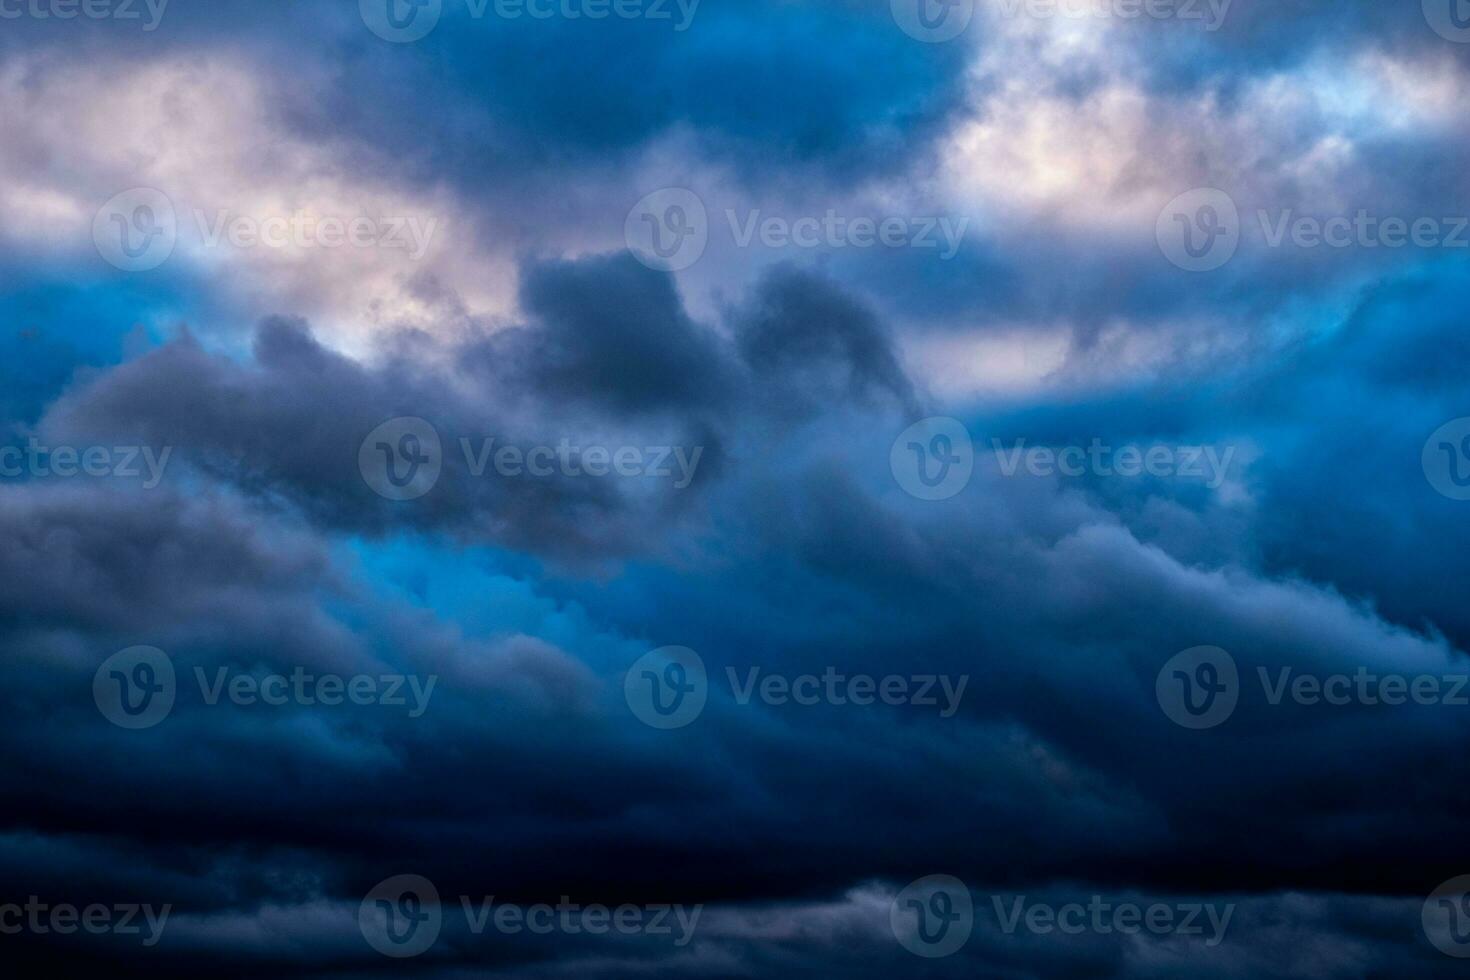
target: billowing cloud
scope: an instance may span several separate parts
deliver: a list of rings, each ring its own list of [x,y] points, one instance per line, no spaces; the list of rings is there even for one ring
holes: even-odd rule
[[[0,348],[0,616],[8,735],[0,754],[0,944],[22,973],[46,964],[138,975],[370,976],[396,965],[373,946],[374,888],[398,875],[421,875],[439,892],[437,937],[406,967],[429,977],[931,976],[1197,978],[1453,976],[1431,891],[1460,874],[1463,793],[1451,764],[1466,741],[1470,627],[1462,599],[1468,441],[1463,247],[1452,240],[1470,189],[1456,166],[1469,49],[1415,4],[1346,10],[1320,3],[1200,3],[1218,22],[1123,14],[1129,4],[980,3],[956,38],[933,44],[887,0],[667,4],[683,27],[648,16],[570,17],[593,4],[445,3],[421,40],[385,40],[351,4],[170,3],[153,30],[120,18],[21,16],[1,31]],[[670,908],[671,932],[496,926],[491,908]],[[154,935],[9,926],[31,901],[168,911]],[[901,927],[937,876],[968,893],[963,942],[945,956]],[[659,188],[681,188],[680,208],[643,216],[703,251],[669,271],[625,235],[631,208]],[[1106,929],[1088,916],[1099,906],[1195,910],[1206,931]],[[1404,222],[1406,243],[1310,239],[1356,213]],[[359,218],[410,247],[321,241]],[[176,220],[169,255],[148,264],[168,215]]]

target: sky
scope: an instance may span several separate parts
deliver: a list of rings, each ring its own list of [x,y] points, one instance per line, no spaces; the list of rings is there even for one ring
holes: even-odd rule
[[[1448,978],[1470,957],[1467,747],[1470,742],[1470,169],[1470,2],[1422,0],[0,0],[0,707],[0,958],[23,976],[72,970],[124,977],[766,978]]]

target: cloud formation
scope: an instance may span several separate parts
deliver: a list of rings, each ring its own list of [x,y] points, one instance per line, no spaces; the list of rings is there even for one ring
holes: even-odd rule
[[[398,875],[422,875],[439,893],[438,938],[407,967],[428,976],[655,976],[1342,977],[1454,975],[1429,893],[1468,869],[1457,843],[1466,796],[1453,770],[1470,722],[1452,692],[1470,671],[1470,623],[1461,600],[1466,536],[1454,420],[1466,415],[1465,254],[1449,242],[1313,244],[1291,228],[1357,214],[1452,227],[1470,192],[1456,166],[1469,47],[1436,32],[1419,9],[1234,0],[1216,26],[983,2],[953,41],[918,41],[887,1],[700,3],[685,31],[645,18],[511,17],[448,0],[432,33],[413,43],[383,40],[351,5],[172,4],[152,32],[116,19],[23,16],[0,36],[1,350],[9,367],[0,403],[0,611],[9,735],[0,757],[0,943],[23,974],[49,964],[135,975],[370,976],[395,965],[373,947],[373,889]],[[1231,910],[1218,932],[1042,929],[1007,910],[1093,903]],[[680,942],[656,930],[514,929],[483,916],[494,904],[699,909]],[[962,948],[929,959],[899,925],[914,881],[955,877],[972,899]],[[7,929],[33,895],[49,905],[170,908],[156,945],[117,930]],[[705,213],[650,214],[670,233],[705,233],[704,253],[670,272],[625,234],[631,208],[659,187],[687,190]],[[141,185],[165,192],[178,227],[170,255],[145,269],[106,236],[164,234],[133,197],[109,225],[108,199]],[[879,236],[885,217],[959,229],[953,254]],[[1235,209],[1233,251],[1213,267],[1222,199],[1170,215],[1180,195],[1213,188]],[[849,231],[813,244],[738,228],[828,220]],[[1234,674],[1228,718],[1206,724],[1189,698]],[[323,246],[324,219],[370,219],[371,243]],[[1436,699],[1391,703],[1389,678],[1435,680]],[[173,678],[164,716],[142,722],[137,705],[166,673]],[[699,710],[675,723],[660,684],[699,691]],[[82,466],[98,448],[157,470]],[[412,246],[382,247],[387,224],[411,217]],[[649,651],[693,650],[668,673]],[[239,242],[281,228],[282,244]]]

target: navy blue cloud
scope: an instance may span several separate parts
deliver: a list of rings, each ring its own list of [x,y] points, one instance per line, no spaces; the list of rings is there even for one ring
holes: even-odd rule
[[[541,225],[626,213],[625,168],[646,157],[727,173],[738,190],[792,189],[842,201],[930,171],[949,124],[1006,96],[980,26],[962,41],[926,46],[898,31],[887,4],[706,0],[688,32],[650,23],[472,22],[456,5],[424,42],[393,46],[366,30],[352,4],[175,3],[151,35],[115,23],[5,22],[0,57],[144,67],[157,57],[228,57],[280,82],[269,123],[366,180],[446,190],[480,241],[510,242],[519,258],[513,315],[458,315],[343,352],[291,310],[258,309],[200,271],[117,276],[38,253],[7,260],[0,309],[5,444],[144,445],[173,453],[162,483],[28,474],[0,479],[0,708],[0,900],[171,902],[174,925],[156,950],[85,935],[0,936],[16,973],[378,977],[394,967],[362,942],[355,915],[366,891],[391,874],[426,874],[451,902],[442,940],[407,969],[426,976],[885,977],[1447,977],[1460,974],[1420,931],[1423,896],[1470,865],[1463,839],[1463,707],[1243,703],[1220,729],[1188,732],[1160,711],[1154,682],[1174,652],[1205,643],[1229,650],[1241,671],[1466,673],[1465,510],[1426,480],[1419,456],[1429,433],[1467,408],[1466,273],[1456,252],[1267,252],[1249,247],[1216,274],[1187,274],[1162,260],[1149,227],[979,220],[954,261],[883,248],[670,276],[608,247],[603,222],[571,256],[545,246]],[[1409,6],[1237,2],[1220,33],[1142,21],[1124,28],[1121,60],[1162,112],[1212,90],[1227,108],[1273,74],[1376,45],[1404,59],[1465,59]],[[136,643],[164,648],[179,673],[404,673],[438,680],[426,712],[209,703],[189,683],[161,726],[126,732],[99,715],[90,687],[104,657]],[[688,949],[639,938],[473,936],[452,896],[493,894],[503,901],[704,902],[706,922]],[[1357,164],[1335,189],[1347,200],[1407,214],[1463,211],[1456,121],[1353,133]],[[988,900],[1022,893],[1038,900],[1230,901],[1240,906],[1227,942],[1006,934]],[[700,447],[703,461],[688,486],[582,476],[488,479],[457,452],[458,438]],[[1074,333],[1071,357],[1038,383],[946,402],[909,356],[918,341],[1062,325]],[[1042,446],[1161,443],[1235,448],[1229,481],[1008,475],[990,447],[1022,440]],[[967,677],[950,716],[916,705],[742,705],[727,676],[844,672]],[[981,912],[965,951],[942,961],[911,957],[889,932],[888,903],[905,883],[935,872],[962,877]],[[657,732],[624,701],[623,678],[644,652],[671,643],[697,649],[715,682],[705,712],[688,728]],[[917,500],[895,482],[889,456],[899,432],[929,413],[961,418],[978,449],[970,485],[948,501]],[[358,464],[366,435],[395,415],[429,419],[445,442],[444,473],[421,500],[393,501],[374,491]],[[1336,130],[1329,113],[1310,113],[1231,188],[1246,206],[1324,208],[1302,194],[1315,174],[1278,172]],[[1118,324],[1169,352],[1143,369],[1087,376]],[[1084,99],[1108,78],[1093,64],[1053,66],[1018,94]],[[1177,175],[1183,191],[1211,172],[1202,150]],[[1137,159],[1186,159],[1190,147],[1139,145]],[[451,288],[423,282],[419,293],[457,314]]]

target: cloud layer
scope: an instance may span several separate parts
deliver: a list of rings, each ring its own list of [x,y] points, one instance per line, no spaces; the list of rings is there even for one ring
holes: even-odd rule
[[[1470,722],[1448,691],[1470,671],[1459,450],[1467,371],[1465,249],[1451,237],[1470,195],[1461,169],[1468,54],[1418,9],[1234,0],[1217,23],[982,1],[958,37],[926,44],[889,2],[700,3],[683,31],[652,17],[505,16],[448,0],[432,33],[408,44],[383,40],[353,5],[172,2],[152,30],[120,17],[17,17],[0,36],[1,230],[0,616],[10,734],[0,757],[0,942],[22,973],[57,964],[133,975],[486,976],[1166,978],[1455,976],[1454,935],[1425,926],[1436,886],[1470,871],[1460,840],[1466,793],[1455,769]],[[405,873],[432,881],[443,907],[436,942],[406,964],[382,957],[359,913],[375,886]],[[1093,902],[1231,911],[1223,934],[1007,926],[1008,909]],[[686,932],[510,929],[475,919],[492,895],[496,904],[700,909]],[[958,878],[974,903],[963,948],[929,959],[898,925],[912,881]],[[1204,646],[1227,653],[1239,696],[1226,722],[1190,727],[1168,696],[1176,654]],[[155,945],[116,930],[8,929],[6,903],[169,907]],[[696,220],[703,254],[671,263],[624,236],[648,193],[687,190],[699,208],[648,214],[670,236]],[[1438,678],[1437,702],[1308,698],[1290,678]],[[663,664],[648,653],[675,646],[697,654],[702,709],[685,724],[660,725]],[[1449,235],[1321,245],[1290,229],[1363,213]],[[1235,209],[1233,251],[1210,269],[1187,268],[1216,211],[1169,212],[1183,193]],[[133,725],[126,696],[168,668],[176,681],[166,718]],[[953,251],[912,246],[925,224],[960,231]],[[357,221],[367,238],[331,246],[322,234]],[[138,211],[138,187],[163,193],[169,207]]]

